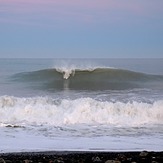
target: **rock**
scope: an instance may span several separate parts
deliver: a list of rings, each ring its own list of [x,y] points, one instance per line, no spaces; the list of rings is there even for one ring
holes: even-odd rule
[[[118,160],[123,162],[127,160],[127,157],[123,154],[119,154],[117,158],[118,158]]]
[[[32,163],[33,161],[27,159],[22,162],[24,163]]]
[[[53,162],[58,163],[64,163],[64,161],[62,157],[61,157],[57,159]]]
[[[0,158],[0,163],[6,163],[4,159],[2,158]]]
[[[113,160],[108,160],[104,163],[121,163],[121,161]]]
[[[11,163],[13,162],[9,160],[5,160],[6,163]]]
[[[139,155],[139,160],[138,158],[139,162],[151,162],[151,158],[149,153],[146,151],[142,151]]]
[[[102,162],[102,161],[98,156],[96,157],[92,157],[92,161],[95,162]]]
[[[138,155],[141,157],[147,157],[148,156],[148,152],[147,151],[143,151]]]
[[[99,158],[101,157],[95,156],[97,157],[92,157],[92,162],[101,162],[103,161]]]

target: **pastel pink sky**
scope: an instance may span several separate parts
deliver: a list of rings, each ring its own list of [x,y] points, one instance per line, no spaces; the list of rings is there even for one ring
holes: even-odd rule
[[[14,0],[1,0],[0,3],[2,6],[0,7],[1,11],[6,12],[28,14],[32,13],[47,12],[48,12],[55,15],[52,16],[56,16],[55,13],[65,16],[81,16],[85,17],[86,15],[90,16],[92,11],[93,12],[99,12],[99,14],[103,14],[103,15],[107,14],[107,16],[113,12],[127,12],[127,13],[139,16],[155,16],[155,13],[158,12],[162,13],[162,1],[160,1],[160,5],[157,4],[159,3],[151,3],[151,0],[143,0],[145,1],[140,0],[134,1],[124,0],[81,0],[45,0]]]

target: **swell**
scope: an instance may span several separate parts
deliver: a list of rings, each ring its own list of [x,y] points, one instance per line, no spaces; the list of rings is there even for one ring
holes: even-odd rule
[[[110,68],[106,68],[84,69],[61,69],[55,68],[53,69],[46,69],[37,71],[15,74],[12,78],[13,81],[20,82],[28,83],[35,87],[42,89],[53,90],[61,90],[65,89],[78,90],[119,90],[136,88],[153,87],[161,86],[161,88],[163,88],[161,83],[163,83],[163,76],[159,75],[151,75],[132,71],[128,70]]]
[[[90,125],[100,124],[118,126],[136,126],[145,125],[152,124],[150,125],[159,124],[163,124],[163,111],[162,113],[163,102],[162,100],[153,102],[154,103],[138,102],[134,101],[125,103],[123,102],[116,102],[100,101],[90,98],[78,98],[73,100],[65,99],[54,99],[46,97],[20,98],[8,96],[0,96],[0,127],[16,126],[41,125],[53,125],[57,126],[63,125],[86,124],[92,124]]]

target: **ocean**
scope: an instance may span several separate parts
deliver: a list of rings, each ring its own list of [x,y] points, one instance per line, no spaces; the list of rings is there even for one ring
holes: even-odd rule
[[[131,151],[146,150],[163,151],[163,59],[0,59],[0,152],[56,151]]]

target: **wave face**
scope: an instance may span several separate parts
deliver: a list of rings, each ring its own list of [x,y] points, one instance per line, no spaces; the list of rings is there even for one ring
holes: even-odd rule
[[[161,75],[151,75],[132,71],[120,69],[110,68],[100,68],[72,69],[54,68],[52,69],[45,69],[37,71],[22,73],[17,74],[13,76],[12,75],[12,80],[32,84],[30,85],[36,88],[36,87],[40,89],[55,90],[62,90],[66,89],[77,90],[120,90],[138,88],[159,87],[163,88],[163,76]]]
[[[109,126],[135,126],[159,124],[163,124],[163,114],[162,110],[163,106],[163,102],[162,100],[151,103],[136,102],[136,101],[124,103],[122,102],[114,102],[116,103],[106,101],[102,102],[91,98],[80,98],[73,100],[64,99],[60,100],[56,100],[51,98],[46,97],[24,98],[19,98],[8,96],[0,96],[0,125],[26,126],[31,125],[50,125],[54,126],[67,125],[82,124],[93,125],[100,124]]]

